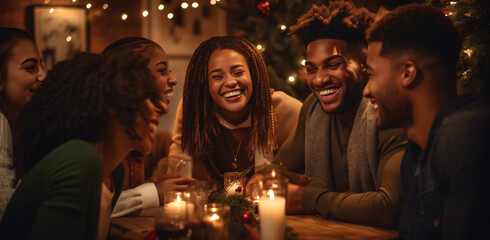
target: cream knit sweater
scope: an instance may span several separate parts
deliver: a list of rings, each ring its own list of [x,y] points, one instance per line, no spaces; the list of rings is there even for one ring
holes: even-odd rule
[[[8,202],[12,195],[15,189],[11,187],[15,175],[13,170],[9,168],[9,165],[12,165],[13,152],[12,145],[12,137],[10,127],[8,122],[5,116],[0,113],[0,223],[3,216],[4,212],[7,206]]]

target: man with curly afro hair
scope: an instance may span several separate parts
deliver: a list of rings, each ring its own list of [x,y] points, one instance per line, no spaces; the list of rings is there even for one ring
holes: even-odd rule
[[[466,95],[458,96],[456,88],[456,69],[461,48],[461,40],[450,18],[444,16],[442,12],[432,7],[415,4],[398,8],[381,19],[368,31],[367,71],[370,77],[363,94],[371,100],[376,109],[377,124],[380,128],[401,127],[406,128],[408,139],[407,148],[401,164],[401,173],[404,199],[399,229],[402,239],[490,239],[489,207],[490,199],[487,189],[490,182],[488,175],[489,170],[490,104],[488,100]]]
[[[357,8],[352,3],[343,1],[332,1],[322,7],[314,5],[308,12],[299,18],[297,24],[290,28],[292,34],[301,38],[306,44],[306,56],[307,82],[312,93],[305,101],[301,109],[297,129],[279,151],[274,162],[281,163],[294,177],[292,172],[306,175],[307,179],[311,179],[311,185],[292,179],[288,191],[287,213],[319,214],[327,218],[339,219],[344,221],[390,228],[396,227],[401,209],[402,188],[399,169],[406,141],[405,132],[401,129],[379,130],[376,126],[375,110],[369,100],[362,98],[362,91],[367,80],[363,70],[365,59],[364,51],[367,46],[365,32],[374,19],[374,15],[364,8]]]

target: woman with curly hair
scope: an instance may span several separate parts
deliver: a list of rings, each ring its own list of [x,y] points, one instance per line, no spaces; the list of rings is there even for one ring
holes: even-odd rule
[[[15,145],[15,161],[20,163],[25,173],[6,210],[0,229],[0,238],[5,239],[106,239],[110,222],[111,200],[117,198],[122,186],[121,161],[133,150],[147,155],[151,150],[154,132],[157,127],[159,116],[168,111],[168,101],[159,89],[147,66],[149,60],[126,51],[103,58],[98,55],[85,53],[57,64],[50,72],[44,84],[33,97],[18,120],[19,140]]]
[[[13,168],[12,153],[13,155],[11,128],[26,104],[41,84],[45,77],[45,72],[42,66],[42,60],[34,40],[27,33],[22,30],[14,28],[0,28],[0,221],[10,198],[15,190],[14,180],[15,176]]]
[[[274,152],[283,143],[293,130],[297,120],[301,102],[281,92],[275,92],[270,89],[268,76],[265,63],[260,53],[253,44],[243,38],[234,36],[225,36],[221,37],[213,37],[201,43],[194,53],[188,66],[184,88],[184,95],[182,103],[178,107],[177,114],[170,152],[170,156],[185,153],[193,157],[193,178],[208,181],[212,189],[221,189],[223,185],[223,173],[228,172],[234,172],[244,170],[252,166],[259,167],[272,161]],[[175,163],[169,161],[168,173],[175,173]]]
[[[152,152],[149,156],[142,156],[136,152],[125,158],[123,162],[126,177],[124,183],[123,191],[116,204],[112,213],[112,217],[119,217],[131,214],[148,214],[145,210],[157,208],[164,203],[164,192],[168,191],[185,190],[196,180],[189,178],[171,178],[168,176],[157,176],[156,180],[145,182],[145,177],[151,175],[156,164],[164,155],[168,155],[168,148],[170,144],[164,145],[160,144],[159,137],[162,133],[155,133],[155,140]],[[148,39],[140,37],[129,37],[115,41],[105,48],[102,55],[110,55],[122,51],[131,51],[136,54],[149,58],[148,67],[161,91],[167,96],[173,96],[173,87],[177,82],[176,78],[170,73],[170,67],[167,55],[163,48],[158,44]]]

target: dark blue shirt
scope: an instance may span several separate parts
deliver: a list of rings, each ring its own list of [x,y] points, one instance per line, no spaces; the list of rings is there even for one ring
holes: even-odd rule
[[[402,239],[490,239],[489,211],[490,199],[489,187],[490,137],[490,105],[488,100],[476,99],[469,96],[461,96],[443,105],[437,114],[432,125],[425,150],[421,150],[415,143],[409,141],[402,163],[401,170],[404,203],[399,228]]]

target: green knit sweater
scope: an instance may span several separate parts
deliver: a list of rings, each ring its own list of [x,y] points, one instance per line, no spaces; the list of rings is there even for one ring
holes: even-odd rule
[[[97,230],[102,179],[102,164],[100,156],[96,149],[90,143],[80,140],[70,140],[56,148],[47,155],[28,172],[15,192],[8,205],[0,227],[0,239],[93,239]],[[112,175],[119,175],[115,180],[116,194],[114,198],[117,199],[121,186],[123,175],[114,173],[122,171],[119,166]]]

